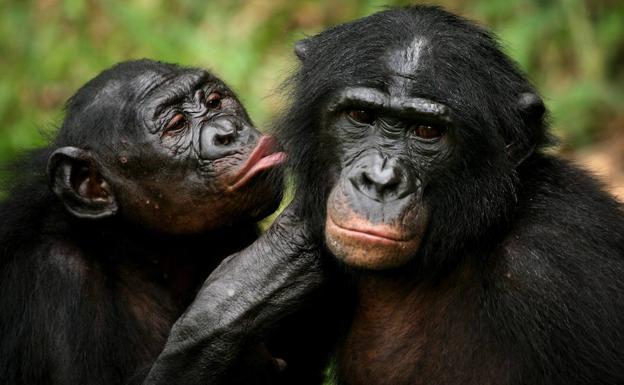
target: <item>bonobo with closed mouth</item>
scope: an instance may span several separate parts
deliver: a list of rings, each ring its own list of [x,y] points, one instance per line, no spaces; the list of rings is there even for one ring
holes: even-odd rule
[[[185,373],[201,373],[201,368],[214,368],[213,349],[228,340],[226,330],[233,330],[245,318],[254,329],[267,320],[275,321],[285,302],[280,297],[254,302],[280,290],[257,292],[258,282],[267,283],[282,259],[298,267],[310,258],[339,263],[346,274],[329,274],[289,280],[296,283],[341,280],[348,284],[344,290],[331,291],[314,315],[298,325],[300,334],[295,341],[312,352],[325,341],[318,336],[338,334],[324,354],[308,358],[326,360],[333,355],[332,373],[337,384],[398,385],[433,384],[624,384],[624,215],[621,207],[590,175],[546,150],[550,144],[545,105],[524,74],[500,49],[493,35],[471,22],[436,7],[414,6],[387,10],[328,30],[297,43],[295,51],[302,64],[292,80],[291,106],[284,112],[278,132],[296,176],[295,205],[285,215],[301,225],[291,226],[281,218],[264,237],[216,271],[201,291],[187,318],[179,319],[162,357],[164,364],[185,361]],[[273,255],[277,249],[292,256],[267,258],[259,274],[239,281],[246,260]],[[215,316],[228,309],[245,309],[245,303],[259,306],[224,320]],[[247,298],[247,302],[223,300],[231,289]],[[344,292],[353,291],[339,307],[329,305]],[[279,383],[303,383],[288,376],[290,362]],[[322,376],[307,375],[308,383],[322,384]],[[298,306],[304,289],[287,299]],[[302,345],[302,338],[310,333],[315,338]],[[232,341],[240,341],[244,332],[236,332]],[[279,230],[286,230],[280,244]]]

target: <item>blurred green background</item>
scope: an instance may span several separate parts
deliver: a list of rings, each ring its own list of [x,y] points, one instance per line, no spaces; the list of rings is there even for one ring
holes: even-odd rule
[[[0,0],[0,169],[16,156],[19,151],[41,145],[62,121],[64,101],[81,85],[104,69],[119,61],[145,57],[212,69],[236,90],[259,127],[266,127],[282,105],[277,88],[296,64],[291,50],[295,41],[329,26],[373,13],[388,5],[405,5],[407,1],[385,0],[313,1],[305,0],[256,0],[252,1],[198,0],[118,0]],[[618,162],[624,165],[624,11],[624,0],[441,0],[436,3],[481,23],[498,33],[505,49],[523,68],[542,93],[551,112],[553,127],[562,140],[562,153],[572,154],[589,163],[593,160],[607,168]],[[624,200],[624,174],[620,171],[611,178]],[[583,158],[583,152],[594,147],[600,149]]]
[[[144,0],[126,1],[36,0],[30,1],[0,0],[0,167],[11,160],[18,151],[45,143],[45,132],[52,132],[61,122],[63,103],[79,86],[107,67],[119,61],[144,57],[211,68],[235,88],[259,127],[267,126],[282,103],[276,89],[295,64],[291,50],[294,41],[329,26],[381,10],[386,5],[401,5],[407,2],[390,0],[310,1],[275,0],[241,1]],[[515,58],[541,91],[551,111],[555,130],[564,139],[564,149],[576,149],[624,130],[624,0],[531,0],[514,2],[509,0],[442,0],[438,4],[482,23],[498,33],[508,54]]]

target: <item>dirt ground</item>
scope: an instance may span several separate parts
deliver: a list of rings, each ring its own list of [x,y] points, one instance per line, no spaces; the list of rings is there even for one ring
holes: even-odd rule
[[[567,154],[564,156],[573,158],[578,164],[594,173],[622,203],[624,200],[624,125],[613,130],[601,140],[594,145],[578,152],[574,154]]]

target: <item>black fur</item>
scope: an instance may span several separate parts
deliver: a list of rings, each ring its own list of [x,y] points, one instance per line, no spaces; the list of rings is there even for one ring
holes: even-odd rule
[[[151,116],[142,115],[144,107],[152,102],[151,92],[158,86],[170,84],[171,90],[185,85],[188,78],[205,78],[202,87],[220,86],[221,82],[206,71],[144,60],[120,64],[104,72],[81,88],[67,105],[66,118],[55,139],[47,147],[29,154],[14,166],[10,175],[14,183],[0,209],[0,384],[115,384],[140,383],[164,345],[171,326],[191,302],[200,284],[224,257],[242,249],[257,238],[257,217],[221,216],[212,230],[175,234],[151,228],[133,217],[138,211],[166,210],[165,203],[158,207],[151,197],[140,197],[146,205],[134,211],[122,205],[102,219],[83,219],[72,214],[49,186],[52,176],[45,173],[52,151],[70,146],[84,150],[92,158],[84,167],[97,166],[99,171],[108,178],[117,198],[140,195],[141,191],[123,180],[160,182],[159,187],[178,189],[184,186],[162,178],[159,173],[174,164],[174,157],[157,145],[160,135],[144,130],[146,122],[152,128]],[[263,195],[258,191],[258,201],[252,199],[232,203],[234,208],[256,202],[278,204],[280,195]],[[231,112],[233,119],[250,120],[242,108],[236,103]],[[210,196],[210,183],[218,178],[209,175],[202,190]],[[181,165],[193,165],[194,152]],[[268,182],[275,187],[280,186],[280,178]],[[198,184],[196,174],[190,171],[192,183]],[[202,195],[197,197],[198,208],[203,199]],[[169,218],[164,214],[160,220],[166,223]],[[226,201],[225,194],[215,198]],[[182,176],[183,166],[177,166]],[[76,171],[76,179],[83,176]]]
[[[394,362],[378,363],[405,373],[405,384],[496,384],[624,384],[624,217],[621,206],[589,175],[577,167],[544,151],[550,142],[543,106],[530,82],[500,48],[493,36],[481,27],[436,7],[415,6],[388,10],[325,31],[296,44],[301,67],[288,84],[292,87],[291,102],[277,130],[289,154],[289,159],[297,177],[297,197],[304,201],[302,215],[312,220],[319,237],[325,222],[326,202],[330,190],[337,181],[341,145],[326,118],[328,99],[344,87],[358,85],[386,89],[393,75],[386,67],[390,51],[409,45],[417,36],[426,41],[417,67],[411,74],[415,80],[411,94],[450,106],[456,124],[451,130],[453,151],[448,161],[433,170],[422,198],[431,210],[431,220],[420,248],[409,267],[395,274],[411,274],[411,285],[442,285],[463,272],[475,272],[467,290],[458,296],[460,303],[471,305],[449,309],[422,348],[425,354],[411,367],[402,367]],[[435,337],[457,329],[465,330],[465,341],[449,341]],[[435,363],[428,361],[427,352],[447,347],[451,352]],[[340,370],[340,361],[337,368],[345,382],[351,377]],[[488,362],[500,367],[488,373]],[[414,315],[428,309],[413,309]]]

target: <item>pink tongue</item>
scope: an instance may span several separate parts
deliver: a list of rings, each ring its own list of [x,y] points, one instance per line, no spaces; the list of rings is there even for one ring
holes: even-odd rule
[[[264,157],[259,160],[242,176],[237,180],[235,184],[229,187],[229,190],[235,190],[246,184],[249,180],[262,171],[271,168],[284,162],[286,158],[286,154],[283,152],[277,152]]]

